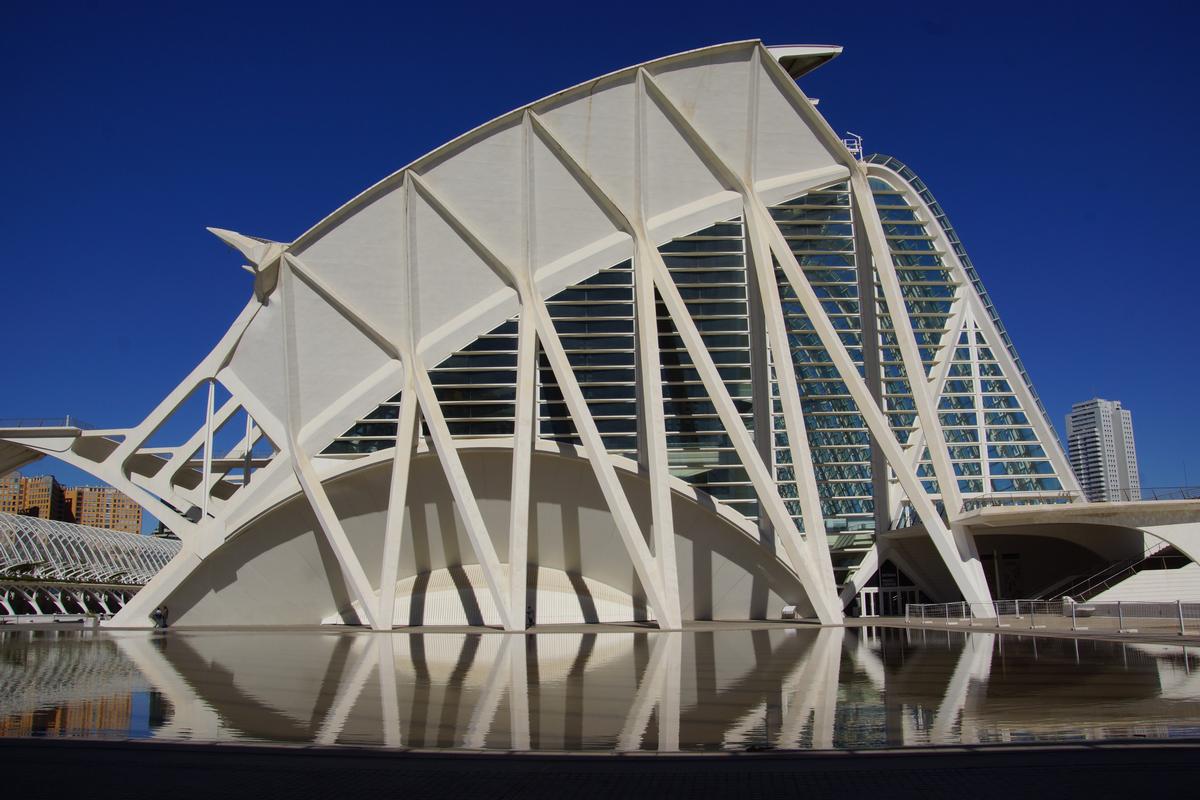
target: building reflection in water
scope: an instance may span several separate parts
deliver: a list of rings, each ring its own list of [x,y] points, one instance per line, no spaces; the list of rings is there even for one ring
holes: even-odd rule
[[[123,655],[116,642],[72,630],[0,633],[0,736],[72,736],[76,737],[148,735],[163,723],[169,712],[160,696],[131,661]]]
[[[397,747],[520,750],[696,750],[794,748],[822,749],[1200,734],[1200,659],[1180,647],[883,628],[778,628],[751,630],[660,632],[505,634],[174,631],[169,634],[0,632],[0,735],[144,736],[192,740],[234,740]]]

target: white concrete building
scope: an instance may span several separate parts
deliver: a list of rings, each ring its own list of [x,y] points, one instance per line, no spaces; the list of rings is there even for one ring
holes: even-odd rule
[[[1091,501],[1141,500],[1141,496],[1131,412],[1121,406],[1120,402],[1096,398],[1091,400],[1074,404],[1066,419],[1069,455],[1072,468],[1086,498]]]
[[[130,428],[91,431],[69,426],[0,430],[0,473],[47,453],[80,467],[136,499],[180,536],[184,549],[117,617],[115,625],[147,626],[151,609],[166,601],[177,625],[360,623],[378,629],[421,624],[492,624],[519,631],[529,623],[647,620],[672,629],[691,619],[778,618],[784,609],[834,623],[857,598],[865,612],[894,611],[919,596],[987,602],[994,574],[1038,582],[1082,559],[1081,570],[1141,550],[1145,537],[1115,513],[1082,523],[1060,513],[1035,537],[1036,516],[1012,530],[1004,511],[1085,507],[1070,466],[975,267],[929,188],[903,163],[846,146],[795,82],[841,52],[828,46],[767,47],[748,40],[665,57],[591,80],[487,122],[381,181],[288,244],[213,229],[248,260],[253,296],[214,349],[144,421]],[[1196,509],[1185,503],[1163,523],[1190,529]],[[162,433],[186,416],[189,433],[164,442]],[[1023,565],[1018,573],[986,568],[988,559]],[[1142,508],[1139,525],[1162,521]]]

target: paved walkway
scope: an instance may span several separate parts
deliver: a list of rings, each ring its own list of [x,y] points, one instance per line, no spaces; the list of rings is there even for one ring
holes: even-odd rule
[[[849,627],[879,626],[918,629],[948,630],[1087,639],[1178,645],[1200,646],[1200,627],[1189,625],[1185,628],[1187,635],[1180,635],[1177,621],[1162,619],[1143,619],[1127,618],[1124,633],[1115,618],[1078,617],[1074,631],[1070,617],[1025,614],[1021,617],[1005,616],[993,619],[929,619],[890,617],[847,619],[845,624]]]
[[[35,797],[82,792],[91,797],[158,800],[254,798],[258,800],[328,798],[529,798],[620,800],[633,797],[739,800],[797,798],[813,800],[867,797],[973,800],[1032,798],[1131,798],[1140,796],[1189,797],[1200,783],[1200,740],[1176,743],[1063,745],[1035,747],[946,748],[865,752],[758,753],[689,756],[460,754],[321,748],[36,740],[0,740],[0,762],[5,763],[5,791],[10,797]]]
[[[1091,617],[1077,619],[1078,630],[1072,631],[1070,618],[1041,615],[1018,617],[1005,616],[995,620],[937,619],[924,620],[895,617],[848,618],[843,623],[846,628],[875,626],[985,632],[1179,645],[1200,646],[1200,625],[1187,621],[1187,635],[1179,636],[1177,620],[1127,618],[1126,632],[1120,632],[1116,619]],[[784,627],[819,628],[817,620],[713,620],[684,622],[683,630],[695,632],[710,631],[771,629]],[[313,625],[309,626],[265,626],[225,627],[171,626],[170,631],[237,633],[253,634],[263,631],[359,633],[366,636],[376,635],[368,627]],[[655,632],[659,629],[651,622],[538,625],[525,632],[532,634],[638,632]],[[461,633],[505,635],[505,631],[496,627],[470,626],[418,626],[394,629],[395,634]],[[79,623],[30,623],[19,626],[26,630],[81,630]],[[100,630],[123,630],[105,627]]]

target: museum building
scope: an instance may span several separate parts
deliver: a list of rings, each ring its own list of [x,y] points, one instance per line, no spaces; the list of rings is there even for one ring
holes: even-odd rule
[[[114,626],[143,627],[157,604],[168,603],[177,625],[493,625],[516,631],[535,624],[645,620],[673,629],[690,620],[802,617],[837,623],[845,613],[901,613],[908,602],[1026,597],[1167,540],[1195,556],[1196,510],[1162,503],[1118,504],[1103,518],[1083,497],[1029,376],[947,214],[921,179],[894,156],[863,154],[860,139],[837,135],[797,83],[841,52],[830,46],[769,47],[747,40],[670,56],[601,76],[487,122],[383,179],[288,244],[212,229],[248,260],[253,296],[215,348],[145,421],[130,429],[86,430],[68,426],[0,431],[0,473],[51,454],[120,489],[179,535],[182,551],[116,616]],[[189,434],[162,441],[190,415]]]

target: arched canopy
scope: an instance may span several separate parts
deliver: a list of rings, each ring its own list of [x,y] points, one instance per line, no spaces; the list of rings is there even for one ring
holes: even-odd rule
[[[140,586],[145,584],[179,552],[180,544],[176,541],[31,517],[0,513],[0,576],[43,581],[78,582]]]

